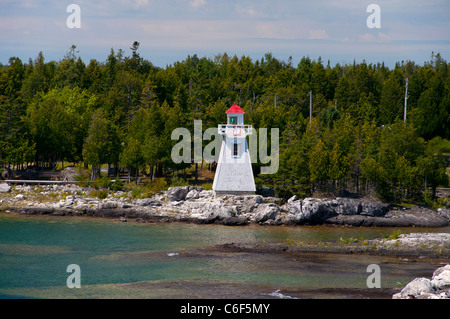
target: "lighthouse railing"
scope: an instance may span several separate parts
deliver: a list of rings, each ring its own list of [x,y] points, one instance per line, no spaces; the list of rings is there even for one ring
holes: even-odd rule
[[[245,134],[245,136],[253,134],[252,133],[252,125],[239,125],[223,124],[219,124],[218,129],[219,134],[222,135],[241,135]]]

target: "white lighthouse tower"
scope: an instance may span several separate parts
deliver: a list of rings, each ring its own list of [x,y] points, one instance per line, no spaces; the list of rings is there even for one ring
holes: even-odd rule
[[[256,190],[249,151],[246,136],[252,134],[252,125],[244,125],[244,112],[236,103],[226,112],[227,116],[227,124],[221,124],[218,128],[218,133],[223,136],[222,144],[213,184],[213,189],[216,195],[233,194],[237,195],[242,194],[254,194]]]

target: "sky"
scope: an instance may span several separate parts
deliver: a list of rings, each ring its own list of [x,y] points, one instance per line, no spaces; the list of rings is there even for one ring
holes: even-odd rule
[[[131,54],[131,47],[134,41],[141,43],[137,53],[157,66],[164,67],[186,59],[187,55],[211,58],[225,52],[230,56],[248,56],[254,60],[259,59],[269,52],[277,59],[287,61],[291,56],[293,63],[298,63],[302,57],[307,56],[314,60],[330,61],[331,65],[366,61],[372,63],[383,62],[391,68],[398,62],[410,60],[420,65],[429,60],[432,52],[440,54],[445,59],[450,62],[450,0],[271,0],[103,0],[0,0],[0,63],[7,65],[10,57],[16,56],[26,63],[30,58],[34,60],[42,50],[45,61],[58,61],[64,58],[72,45],[77,47],[78,54],[87,65],[92,58],[104,63],[112,47],[116,51],[122,49],[127,57]],[[74,19],[74,11],[66,9],[73,3],[79,6],[79,19]],[[375,11],[366,11],[371,3],[379,6],[379,20]],[[371,22],[380,22],[379,28],[370,28],[367,23],[368,17]],[[71,28],[72,24],[79,21],[79,28]]]

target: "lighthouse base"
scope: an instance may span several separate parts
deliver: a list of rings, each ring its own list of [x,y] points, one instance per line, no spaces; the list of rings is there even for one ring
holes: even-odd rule
[[[214,191],[214,196],[215,198],[227,195],[244,196],[251,195],[255,195],[256,192],[250,191]]]

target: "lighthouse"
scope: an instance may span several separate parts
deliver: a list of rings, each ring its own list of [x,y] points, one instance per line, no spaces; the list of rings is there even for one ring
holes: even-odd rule
[[[213,189],[216,196],[227,194],[241,195],[254,194],[256,190],[249,151],[246,137],[252,134],[252,125],[244,125],[244,116],[245,112],[235,103],[232,107],[226,111],[227,117],[227,124],[220,124],[218,127],[218,132],[223,138],[219,157],[213,184]]]

